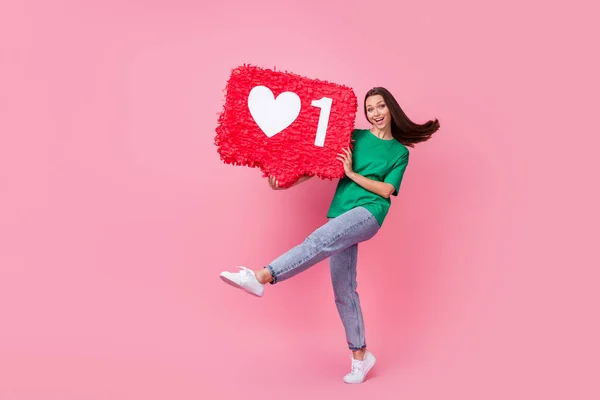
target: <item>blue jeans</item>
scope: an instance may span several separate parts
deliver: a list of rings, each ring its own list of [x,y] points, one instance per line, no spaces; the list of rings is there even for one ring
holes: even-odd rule
[[[357,260],[358,244],[373,237],[378,231],[380,227],[375,217],[365,207],[357,207],[337,217],[332,219],[309,235],[303,242],[282,255],[273,261],[267,266],[273,278],[272,284],[288,279],[329,257],[331,278],[333,286],[335,302],[345,330],[348,345],[351,350],[359,350],[366,347],[363,318],[357,289]]]

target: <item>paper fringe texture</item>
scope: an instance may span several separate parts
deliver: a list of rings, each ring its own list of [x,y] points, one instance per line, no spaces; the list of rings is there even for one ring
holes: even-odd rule
[[[281,187],[289,187],[303,175],[317,176],[323,179],[343,178],[344,174],[342,163],[335,156],[345,148],[352,147],[350,142],[357,109],[357,99],[351,88],[319,80],[306,78],[289,72],[282,72],[246,65],[233,69],[225,90],[226,97],[222,112],[218,115],[215,142],[222,161],[228,164],[252,167],[262,169],[263,177],[274,176]],[[254,121],[248,107],[248,98],[251,88],[261,85],[268,87],[276,98],[281,92],[292,91],[301,98],[301,110],[299,116],[290,126],[271,138],[267,137]],[[311,101],[323,98],[328,97],[333,99],[324,148],[314,145],[319,117],[321,109],[311,105]]]

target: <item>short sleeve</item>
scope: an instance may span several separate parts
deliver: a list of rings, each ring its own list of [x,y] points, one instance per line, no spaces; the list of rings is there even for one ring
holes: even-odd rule
[[[408,163],[409,157],[409,153],[407,150],[398,160],[386,176],[384,182],[388,183],[394,186],[395,189],[392,195],[397,196],[399,191],[401,182]]]

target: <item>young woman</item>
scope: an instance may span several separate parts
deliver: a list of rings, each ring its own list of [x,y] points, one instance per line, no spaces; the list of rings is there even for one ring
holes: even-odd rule
[[[376,87],[367,92],[364,103],[365,116],[372,126],[369,130],[353,130],[353,150],[347,149],[336,158],[343,163],[346,176],[339,182],[327,216],[329,221],[309,235],[305,241],[274,260],[264,268],[252,270],[242,266],[239,272],[222,272],[220,276],[225,282],[256,296],[263,297],[265,283],[273,284],[286,280],[329,257],[330,269],[335,301],[345,330],[347,343],[353,354],[351,370],[344,378],[345,383],[362,383],[377,359],[366,348],[365,331],[356,282],[358,244],[373,237],[381,227],[390,207],[392,195],[397,196],[409,158],[408,147],[427,140],[440,128],[437,118],[422,125],[414,124],[406,115],[390,92],[383,87]],[[270,177],[269,184],[274,189],[280,189],[276,180]],[[311,178],[306,176],[300,179],[296,184]]]

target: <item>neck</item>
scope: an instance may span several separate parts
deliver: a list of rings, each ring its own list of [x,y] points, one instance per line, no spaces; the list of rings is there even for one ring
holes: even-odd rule
[[[384,129],[380,129],[375,126],[371,127],[371,132],[381,139],[392,139],[393,137],[391,130],[391,126],[388,126]]]

